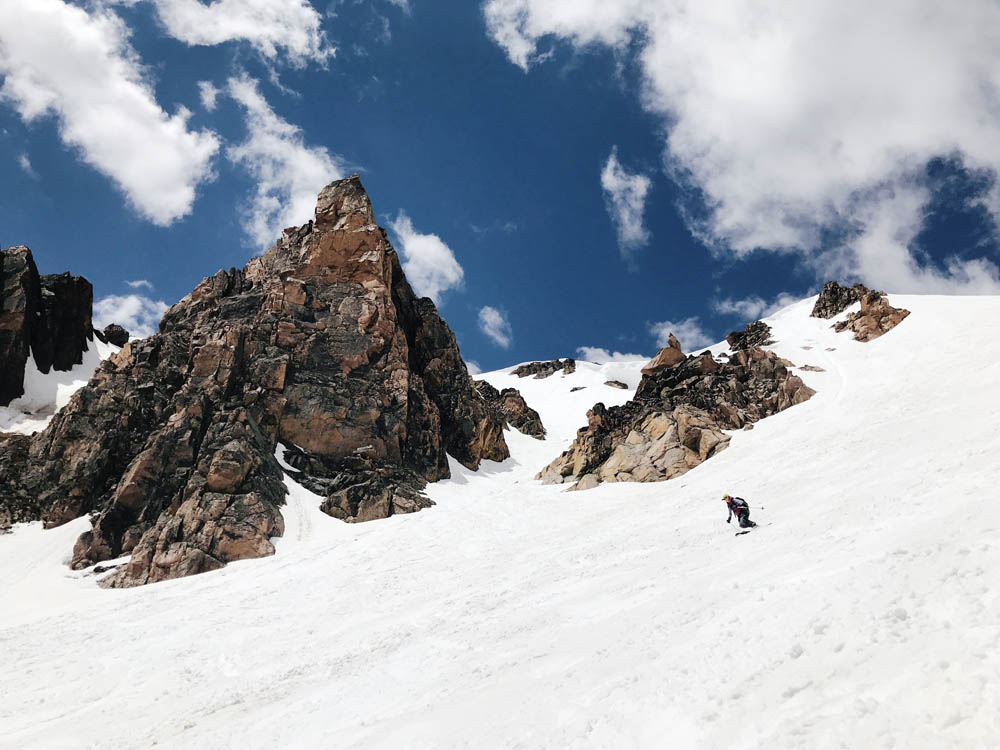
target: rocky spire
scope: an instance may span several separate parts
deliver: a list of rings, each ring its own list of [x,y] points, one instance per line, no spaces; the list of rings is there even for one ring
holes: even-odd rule
[[[228,269],[207,278],[163,316],[158,335],[130,343],[101,367],[92,380],[31,444],[31,468],[24,481],[39,497],[49,527],[94,512],[94,528],[77,541],[72,564],[78,568],[131,552],[131,562],[116,574],[113,585],[135,585],[215,569],[233,560],[274,553],[270,539],[283,533],[284,476],[273,454],[283,449],[303,483],[326,498],[321,508],[339,519],[357,522],[421,509],[431,502],[419,492],[425,483],[449,476],[447,453],[474,470],[484,458],[501,461],[509,455],[503,435],[503,420],[476,392],[451,331],[429,299],[417,299],[405,278],[396,253],[373,217],[372,207],[357,175],[328,185],[319,195],[314,221],[288,230],[273,248],[241,269]]]

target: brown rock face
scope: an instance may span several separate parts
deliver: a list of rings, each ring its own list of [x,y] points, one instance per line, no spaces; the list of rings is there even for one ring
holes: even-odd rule
[[[572,489],[588,489],[602,482],[638,481],[643,482],[659,481],[679,476],[728,447],[729,437],[721,430],[740,428],[808,399],[815,393],[787,369],[792,365],[769,351],[754,348],[737,351],[727,362],[717,362],[708,352],[644,376],[634,398],[623,406],[607,408],[599,403],[588,413],[588,425],[580,429],[571,447],[537,475],[545,483],[579,483]]]
[[[283,475],[273,456],[278,442],[291,450],[303,484],[327,497],[322,509],[343,520],[366,520],[417,510],[430,504],[420,493],[425,483],[449,476],[447,453],[474,470],[483,458],[502,460],[508,456],[502,422],[475,391],[452,333],[429,299],[416,299],[383,230],[376,226],[368,197],[357,176],[331,184],[320,193],[314,222],[287,231],[277,245],[239,270],[218,271],[167,312],[155,336],[126,344],[31,443],[31,467],[22,481],[38,497],[49,527],[94,512],[94,530],[79,538],[72,561],[78,568],[131,552],[131,562],[116,574],[111,585],[135,585],[211,570],[233,560],[273,553],[270,537],[282,534]]]
[[[571,374],[575,372],[576,368],[575,360],[571,358],[563,360],[558,359],[544,362],[533,362],[521,365],[513,370],[511,374],[521,378],[530,376],[534,376],[537,379],[544,379],[562,370],[563,374]]]
[[[668,341],[668,346],[661,349],[658,353],[640,372],[645,376],[652,375],[661,371],[667,368],[673,367],[682,362],[686,359],[679,342],[671,332]]]
[[[501,392],[485,381],[476,381],[475,385],[479,393],[490,407],[498,411],[504,421],[512,427],[522,433],[541,440],[545,438],[546,432],[538,412],[531,408],[517,389],[507,388]]]
[[[850,314],[847,320],[835,324],[835,330],[839,332],[846,329],[853,331],[855,340],[867,342],[879,337],[893,328],[910,314],[909,310],[895,308],[890,305],[883,293],[869,291],[861,299],[861,308],[859,312]]]
[[[40,276],[29,248],[18,246],[0,251],[0,370],[0,406],[5,406],[23,394],[24,370],[30,355],[41,372],[48,373],[51,369],[66,371],[83,361],[83,353],[93,339],[91,321],[92,301],[92,286],[86,279],[65,274]]]
[[[829,319],[837,316],[854,303],[862,299],[870,290],[862,284],[856,284],[852,287],[843,287],[835,281],[830,281],[825,284],[811,313],[811,317]]]

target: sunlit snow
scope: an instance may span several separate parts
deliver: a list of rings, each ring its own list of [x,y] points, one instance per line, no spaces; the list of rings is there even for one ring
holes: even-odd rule
[[[550,431],[546,442],[508,432],[514,459],[470,473],[453,462],[454,478],[427,488],[437,506],[417,514],[350,526],[315,511],[316,495],[296,490],[285,512],[289,535],[270,558],[233,564],[220,571],[136,589],[107,591],[63,566],[78,529],[22,525],[0,540],[0,746],[15,748],[87,747],[586,748],[991,748],[1000,736],[1000,526],[992,495],[1000,451],[1000,345],[995,334],[1000,297],[890,297],[913,312],[897,329],[866,345],[809,316],[810,299],[772,317],[777,352],[797,364],[824,368],[800,373],[817,396],[733,436],[729,449],[670,483],[605,485],[582,493],[536,483],[533,474],[567,447],[593,402],[622,403],[631,393],[602,385],[611,378],[636,386],[640,364],[581,365],[574,375],[518,379],[500,372],[483,376],[495,385],[519,387]],[[724,491],[747,498],[761,528],[739,538],[725,522]]]

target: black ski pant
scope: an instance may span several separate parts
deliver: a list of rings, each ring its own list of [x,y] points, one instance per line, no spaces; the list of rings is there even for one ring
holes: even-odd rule
[[[749,519],[749,510],[741,508],[735,512],[741,528],[746,528],[755,527],[757,524]]]

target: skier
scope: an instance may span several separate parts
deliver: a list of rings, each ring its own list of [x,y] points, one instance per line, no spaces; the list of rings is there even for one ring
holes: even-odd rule
[[[752,528],[758,525],[749,519],[749,514],[750,510],[747,502],[741,498],[735,498],[725,493],[722,499],[727,505],[729,512],[729,516],[726,522],[729,523],[735,514],[741,528]]]

